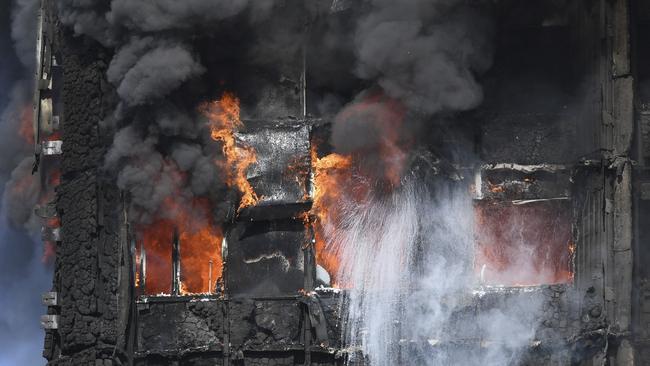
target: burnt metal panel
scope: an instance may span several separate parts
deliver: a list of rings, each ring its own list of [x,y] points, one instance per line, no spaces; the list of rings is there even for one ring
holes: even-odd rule
[[[541,164],[535,165],[502,164],[488,164],[481,167],[480,171],[476,172],[475,182],[476,198],[481,199],[495,199],[501,201],[507,200],[524,202],[530,200],[568,199],[570,195],[571,185],[571,172],[567,167],[560,165]]]
[[[192,351],[196,352],[221,351],[223,347],[224,317],[223,309],[224,305],[223,301],[214,299],[183,299],[163,298],[159,299],[149,298],[150,303],[139,307],[138,322],[137,353],[142,357],[150,354],[165,355],[174,355]]]
[[[42,328],[46,330],[50,330],[57,329],[59,328],[60,320],[60,316],[58,315],[42,315],[40,319],[40,323]]]
[[[235,223],[227,233],[226,242],[228,247],[226,280],[227,284],[227,291],[232,294],[247,295],[274,295],[294,293],[303,288],[303,282],[304,265],[302,246],[307,243],[310,234],[302,221],[291,219],[270,221],[242,221]]]
[[[42,294],[42,304],[45,306],[57,306],[59,305],[58,298],[58,293],[54,291],[50,291],[52,292],[47,292]]]
[[[230,309],[230,319],[231,341],[233,349],[240,349],[245,352],[273,351],[277,352],[286,351],[300,351],[304,349],[301,339],[302,323],[302,312],[299,302],[294,298],[286,298],[284,299],[261,299],[241,301],[234,300],[229,303]],[[233,332],[234,328],[243,328],[236,331],[240,334]]]
[[[308,188],[310,168],[310,153],[309,126],[303,121],[277,121],[273,122],[261,121],[245,121],[246,128],[236,134],[237,144],[254,149],[257,161],[248,168],[247,178],[260,199],[257,206],[288,205],[304,202],[308,200]]]
[[[61,155],[62,153],[62,148],[63,142],[60,140],[55,140],[51,141],[43,141],[42,146],[42,151],[43,155],[49,156],[52,155]]]

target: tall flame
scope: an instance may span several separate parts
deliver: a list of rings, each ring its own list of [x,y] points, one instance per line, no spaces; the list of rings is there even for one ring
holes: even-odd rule
[[[225,163],[218,163],[228,172],[227,177],[227,185],[236,187],[242,195],[238,209],[255,205],[259,200],[259,198],[248,181],[246,175],[248,168],[257,161],[256,155],[254,149],[250,147],[238,145],[235,138],[235,131],[243,126],[240,117],[240,103],[238,98],[233,94],[229,92],[225,92],[219,100],[208,102],[201,105],[198,109],[208,118],[212,139],[223,144],[222,151],[226,159]]]
[[[340,264],[338,256],[338,246],[330,240],[325,239],[338,223],[339,203],[343,200],[344,188],[351,176],[352,157],[334,153],[318,158],[317,145],[312,145],[311,152],[313,179],[313,186],[312,197],[313,201],[312,212],[317,219],[314,223],[316,258],[317,263],[325,268],[335,283]]]
[[[314,224],[316,257],[317,263],[325,268],[332,279],[332,285],[336,287],[348,287],[353,284],[341,283],[338,273],[340,266],[340,245],[336,238],[337,229],[343,225],[343,211],[366,200],[371,194],[386,193],[379,191],[391,190],[399,185],[406,158],[406,154],[400,143],[400,130],[406,110],[399,102],[380,93],[374,93],[345,108],[336,118],[335,124],[358,123],[365,120],[364,128],[375,131],[380,138],[373,143],[342,154],[332,153],[322,157],[318,157],[318,146],[323,141],[312,141],[311,159],[313,176],[312,207],[311,214],[317,218]],[[370,162],[366,159],[370,156],[377,157],[376,161]]]

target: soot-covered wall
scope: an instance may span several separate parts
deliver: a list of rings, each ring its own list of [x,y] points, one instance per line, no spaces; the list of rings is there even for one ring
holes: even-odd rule
[[[448,331],[458,343],[425,343],[431,353],[443,348],[455,352],[475,352],[478,359],[492,347],[477,337],[471,319],[476,315],[523,296],[541,298],[535,341],[522,359],[529,365],[598,365],[605,360],[613,365],[642,365],[648,362],[648,276],[643,269],[648,235],[641,224],[648,214],[647,143],[644,90],[646,76],[641,48],[635,54],[629,46],[638,45],[647,37],[647,19],[633,16],[627,1],[582,1],[572,4],[560,1],[532,12],[525,1],[503,1],[498,8],[499,27],[494,67],[484,75],[486,102],[467,117],[480,122],[463,133],[472,137],[476,151],[486,163],[547,164],[565,165],[562,174],[571,174],[571,183],[548,186],[570,190],[572,235],[576,245],[573,283],[473,293]],[[59,295],[59,305],[49,310],[60,315],[59,329],[47,330],[45,355],[51,365],[336,365],[344,363],[345,355],[356,350],[341,350],[340,291],[327,291],[301,295],[314,256],[298,244],[311,236],[295,213],[304,211],[303,201],[287,210],[287,201],[265,221],[265,210],[249,211],[245,221],[233,221],[227,259],[232,266],[226,282],[233,296],[141,297],[134,296],[131,259],[124,196],[102,168],[109,143],[102,122],[117,103],[115,91],[105,76],[113,51],[59,24],[55,43],[64,74],[63,95],[63,146],[62,177],[56,203],[62,226],[62,241],[58,247],[53,288]],[[287,66],[294,79],[285,82],[286,102],[294,118],[277,124],[278,130],[289,129],[293,137],[306,138],[311,122],[302,118],[301,79],[302,58]],[[286,264],[270,262],[259,268],[249,260],[275,254],[255,248],[259,241],[277,243],[285,259],[291,257],[288,271],[276,277],[274,272]],[[637,119],[640,137],[634,141],[638,157],[632,153],[634,77],[638,75]],[[285,111],[270,108],[249,115],[251,120],[287,118]],[[632,158],[644,163],[635,169],[637,193],[632,206]],[[304,95],[318,95],[319,84]],[[416,343],[401,345],[404,353]],[[309,147],[296,144],[304,155]],[[265,176],[261,170],[252,180]]]

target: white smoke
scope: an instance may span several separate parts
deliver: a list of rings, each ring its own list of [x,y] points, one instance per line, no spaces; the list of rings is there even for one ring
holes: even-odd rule
[[[371,198],[362,204],[345,206],[343,225],[334,231],[328,232],[329,243],[336,243],[341,264],[338,275],[339,281],[352,287],[347,294],[344,324],[344,344],[350,352],[348,363],[354,364],[359,354],[353,351],[358,349],[372,366],[412,365],[516,365],[535,335],[534,321],[538,314],[539,301],[533,296],[499,296],[500,301],[484,308],[477,304],[481,300],[474,289],[476,284],[473,268],[474,253],[472,200],[465,187],[445,188],[443,184],[434,192],[417,181],[411,180],[387,197]],[[468,349],[457,345],[473,341]]]

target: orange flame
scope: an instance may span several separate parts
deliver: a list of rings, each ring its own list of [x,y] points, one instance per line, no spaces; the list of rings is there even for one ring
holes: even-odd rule
[[[348,287],[352,284],[341,283],[337,276],[340,265],[339,251],[341,246],[334,241],[332,233],[342,224],[342,216],[345,203],[360,203],[372,193],[386,193],[376,191],[378,187],[386,187],[388,192],[399,185],[407,156],[400,142],[400,129],[406,112],[399,102],[380,93],[369,96],[343,110],[337,117],[335,123],[344,124],[354,121],[370,121],[366,128],[376,130],[381,138],[373,144],[359,148],[346,154],[333,153],[319,158],[317,150],[319,142],[313,140],[311,153],[313,180],[312,198],[313,202],[311,213],[315,216],[314,229],[316,256],[317,263],[326,269],[330,276],[334,287]],[[378,156],[378,164],[373,165],[364,160],[368,156]]]
[[[248,181],[246,175],[248,168],[257,161],[255,151],[250,147],[238,145],[235,138],[235,131],[243,126],[240,117],[240,112],[239,99],[235,97],[232,93],[227,92],[218,100],[205,103],[198,108],[208,118],[212,140],[219,141],[223,144],[222,150],[226,160],[225,164],[219,164],[228,171],[227,182],[228,186],[236,186],[239,191],[242,195],[238,209],[255,205],[259,200],[259,198]]]
[[[212,224],[210,217],[209,202],[205,199],[194,199],[189,205],[176,200],[176,196],[170,196],[164,202],[162,211],[170,213],[173,217],[162,217],[155,220],[153,224],[139,228],[147,255],[146,282],[145,289],[147,294],[169,293],[171,288],[171,251],[174,228],[178,228],[180,243],[180,262],[182,282],[181,294],[214,292],[216,280],[222,276],[222,266],[221,245],[223,237],[221,228]],[[209,277],[211,260],[212,264],[212,283]]]

